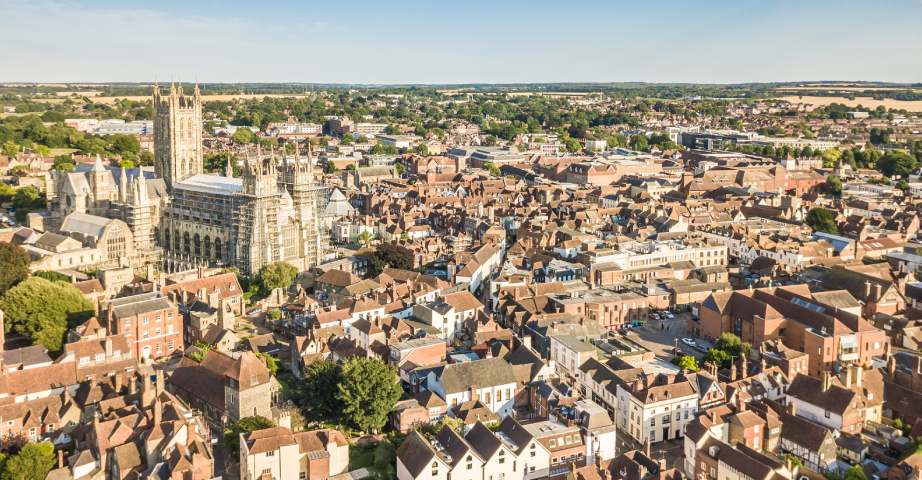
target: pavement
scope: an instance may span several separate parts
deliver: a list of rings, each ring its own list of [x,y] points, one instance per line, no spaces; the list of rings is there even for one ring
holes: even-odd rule
[[[653,352],[658,358],[668,361],[674,357],[674,349],[676,348],[685,355],[690,355],[700,360],[704,355],[709,345],[696,338],[699,348],[694,348],[683,343],[680,339],[692,336],[687,331],[687,321],[691,318],[691,313],[678,313],[673,319],[651,320],[647,321],[645,325],[631,330],[630,338]]]

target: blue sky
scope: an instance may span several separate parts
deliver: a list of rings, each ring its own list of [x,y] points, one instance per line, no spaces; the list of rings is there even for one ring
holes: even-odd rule
[[[0,0],[0,81],[159,81],[248,82],[423,83],[605,81],[692,82],[724,83],[764,81],[843,80],[922,81],[922,0],[683,0],[609,0],[380,1],[158,0]]]

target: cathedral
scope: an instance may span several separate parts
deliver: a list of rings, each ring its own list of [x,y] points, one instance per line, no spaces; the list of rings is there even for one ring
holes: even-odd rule
[[[171,273],[207,265],[235,267],[245,274],[255,274],[265,265],[282,260],[304,270],[319,263],[326,245],[320,215],[325,210],[329,189],[315,182],[310,149],[304,157],[297,149],[293,155],[259,150],[247,152],[241,177],[233,177],[233,166],[228,164],[223,175],[204,173],[202,138],[202,100],[198,85],[190,96],[172,84],[166,96],[156,84],[153,93],[154,127],[154,170],[104,167],[99,159],[91,168],[81,165],[73,172],[54,172],[48,177],[49,225],[59,228],[69,216],[78,213],[85,224],[87,217],[117,219],[127,224],[133,235],[132,258],[121,263],[140,269],[152,261]]]

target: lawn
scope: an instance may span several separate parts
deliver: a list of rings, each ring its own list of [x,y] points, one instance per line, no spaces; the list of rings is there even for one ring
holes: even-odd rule
[[[350,446],[350,455],[349,470],[352,471],[363,468],[367,468],[373,474],[375,478],[384,479],[390,479],[394,477],[395,449],[392,443],[387,440],[375,443],[369,443],[361,446],[357,445]]]
[[[71,154],[78,151],[77,149],[71,148],[51,148],[50,151],[50,156],[66,155]]]

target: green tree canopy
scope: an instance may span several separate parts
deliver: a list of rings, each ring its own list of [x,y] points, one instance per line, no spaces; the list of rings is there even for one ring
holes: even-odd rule
[[[266,293],[278,288],[286,289],[291,286],[298,273],[297,269],[288,263],[279,261],[265,266],[259,271],[259,282]]]
[[[713,347],[709,349],[704,358],[704,362],[717,364],[723,368],[728,368],[734,360],[738,359],[744,356],[748,356],[751,348],[750,344],[741,341],[739,337],[730,332],[724,332],[718,338]]]
[[[378,275],[387,267],[408,270],[414,269],[414,258],[412,252],[406,248],[392,243],[384,243],[377,246],[376,250],[370,254],[366,255],[369,261],[368,274],[373,277]]]
[[[50,281],[43,278],[33,276],[26,279],[6,292],[0,300],[0,307],[5,313],[8,319],[7,328],[30,338],[34,343],[42,345],[50,351],[60,351],[65,334],[67,329],[84,321],[94,314],[93,304],[85,298],[79,290],[67,283]]]
[[[807,224],[816,231],[837,234],[838,232],[834,214],[829,210],[822,208],[812,208],[808,213],[805,220]]]
[[[249,128],[243,127],[239,127],[233,134],[231,138],[235,144],[248,144],[255,143],[257,139],[256,135]]]
[[[263,361],[267,368],[274,377],[277,374],[279,366],[276,358],[272,356],[267,353],[257,352],[256,357]]]
[[[482,168],[490,173],[490,175],[497,177],[502,176],[501,171],[498,166],[491,162],[485,162]]]
[[[676,358],[674,363],[680,368],[687,371],[693,372],[697,372],[700,368],[696,358],[692,356],[688,355],[683,355]]]
[[[879,171],[888,177],[908,175],[917,169],[919,165],[918,160],[913,156],[904,151],[895,150],[887,152],[880,157],[876,162],[876,166]]]
[[[25,250],[18,246],[4,242],[0,242],[0,295],[4,294],[8,290],[29,276],[29,264],[31,260],[29,255]]]
[[[842,190],[842,182],[840,178],[833,175],[828,175],[826,181],[826,187],[829,192],[835,195],[839,195]]]
[[[16,190],[13,200],[13,205],[16,210],[16,218],[21,222],[25,220],[27,214],[33,211],[39,210],[45,208],[45,194],[32,185],[27,185]]]
[[[316,420],[328,419],[336,416],[339,410],[338,393],[338,386],[342,380],[342,374],[340,366],[336,363],[328,360],[322,360],[310,364],[305,368],[304,380],[299,386],[298,403],[306,417]]]
[[[640,134],[636,134],[631,136],[630,141],[630,145],[631,149],[638,151],[646,151],[649,149],[648,140],[646,135]]]
[[[222,444],[227,452],[235,459],[239,461],[239,441],[241,433],[246,433],[273,427],[276,426],[271,420],[261,416],[252,416],[239,419],[240,420],[225,427],[223,434]]]
[[[15,455],[8,457],[4,463],[2,474],[0,474],[0,480],[44,480],[55,464],[54,446],[49,442],[41,442],[39,443],[28,443]]]
[[[844,472],[843,480],[867,480],[867,477],[861,465],[854,465]]]
[[[342,381],[339,385],[339,400],[341,401],[343,418],[356,427],[367,432],[377,432],[384,426],[387,420],[387,416],[403,393],[394,369],[377,358],[357,357],[349,360],[342,365]]]

